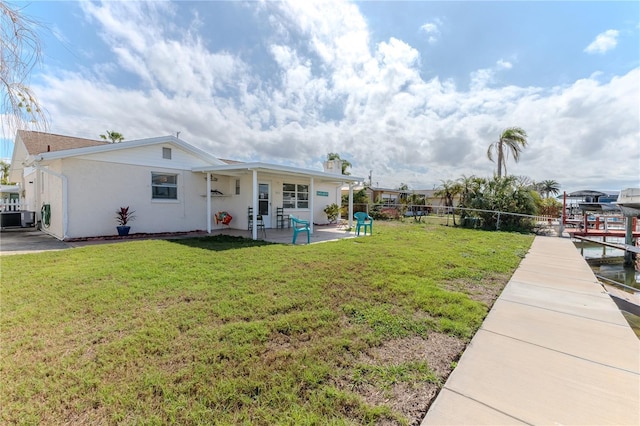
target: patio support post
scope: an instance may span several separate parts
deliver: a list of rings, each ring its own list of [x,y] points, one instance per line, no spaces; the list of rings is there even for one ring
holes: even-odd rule
[[[252,240],[258,240],[257,227],[258,205],[258,185],[257,170],[253,168],[252,172],[253,176],[253,180],[252,205],[253,206],[252,213]]]
[[[310,233],[313,234],[314,228],[313,229],[314,223],[314,201],[315,195],[314,184],[314,180],[313,176],[310,180],[310,184],[309,191],[310,191],[309,198],[310,218],[309,225],[310,229]]]
[[[211,173],[208,172],[206,175],[207,207],[207,214],[206,218],[207,222],[207,233],[210,234],[212,226],[211,225],[211,216],[212,218],[211,211]]]
[[[625,221],[625,243],[628,247],[633,245],[633,233],[634,229],[633,222],[634,217],[630,215],[625,215],[624,219]],[[631,250],[625,250],[624,259],[624,266],[633,266],[633,256]]]
[[[353,183],[349,183],[349,187],[348,206],[348,225],[350,229],[352,228],[353,216],[354,212],[353,211]]]
[[[338,211],[337,224],[341,223],[341,210],[342,202],[341,204],[342,198],[342,188],[344,184],[344,182],[342,182],[336,189],[336,201],[335,199],[336,204],[340,207]]]

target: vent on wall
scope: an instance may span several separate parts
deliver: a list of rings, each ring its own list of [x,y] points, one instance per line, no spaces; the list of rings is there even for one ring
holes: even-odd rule
[[[171,153],[172,155],[171,148],[163,147],[162,150],[162,158],[165,159],[170,159],[172,158]]]

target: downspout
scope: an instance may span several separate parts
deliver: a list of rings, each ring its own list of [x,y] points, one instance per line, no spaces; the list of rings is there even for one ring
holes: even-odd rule
[[[64,175],[50,170],[46,168],[41,167],[39,163],[35,160],[35,167],[37,172],[41,171],[48,174],[49,174],[62,180],[62,201],[63,223],[62,221],[63,229],[63,233],[62,240],[67,239],[68,223],[68,210],[67,206],[68,202],[68,197],[67,193],[68,183],[67,177]],[[41,196],[38,196],[40,202],[42,202]],[[37,176],[39,179],[40,175],[38,172]],[[38,193],[38,189],[36,189],[36,193]],[[38,184],[42,184],[39,181]]]
[[[258,239],[257,227],[258,205],[258,186],[257,169],[252,169],[253,177],[252,175],[253,184],[252,203],[253,207],[252,212],[252,237],[254,241]]]
[[[349,187],[348,208],[348,216],[349,214],[348,221],[348,225],[349,229],[351,229],[353,224],[353,213],[354,215],[353,208],[353,183],[349,183]]]
[[[313,234],[314,228],[314,202],[315,196],[314,183],[314,179],[315,178],[311,177],[310,182],[310,194],[309,198],[310,216],[310,225],[309,223],[310,229],[310,233]]]
[[[211,227],[212,229],[211,222],[211,173],[207,172],[206,176],[207,206],[207,233],[211,235]]]
[[[344,183],[341,183],[336,189],[336,198],[335,202],[339,207],[337,221],[337,223],[340,223],[341,219],[341,215],[342,207],[341,203],[342,199],[342,187]]]

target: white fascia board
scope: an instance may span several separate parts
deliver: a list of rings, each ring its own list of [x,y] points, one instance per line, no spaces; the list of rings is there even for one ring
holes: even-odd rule
[[[167,136],[127,141],[91,147],[79,148],[43,153],[38,155],[38,160],[51,160],[76,156],[100,153],[127,149],[144,146],[157,144],[168,143],[192,153],[202,159],[208,161],[214,165],[221,164],[226,164],[217,158],[206,152],[179,139],[174,136]]]
[[[256,170],[260,172],[274,173],[301,176],[319,178],[325,181],[344,182],[361,182],[365,178],[346,175],[340,175],[310,170],[301,168],[257,162],[250,163],[226,164],[221,166],[205,167],[197,167],[192,169],[193,172],[214,173],[234,173],[246,171]]]

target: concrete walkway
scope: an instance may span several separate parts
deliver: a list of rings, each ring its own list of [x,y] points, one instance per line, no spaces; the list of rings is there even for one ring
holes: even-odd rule
[[[591,270],[568,238],[536,237],[532,246],[468,347],[423,420],[422,425],[640,425],[640,342],[614,303],[595,278]]]
[[[213,230],[211,234],[201,231],[174,236],[161,234],[133,235],[129,237],[92,238],[85,241],[77,241],[69,242],[61,241],[35,228],[15,228],[11,229],[1,229],[0,234],[0,256],[41,252],[74,248],[100,244],[111,244],[130,241],[137,241],[145,239],[176,239],[222,235],[237,236],[251,239],[251,232],[246,230],[224,229]],[[311,244],[356,237],[355,232],[349,230],[345,227],[334,225],[315,225],[314,233],[309,236]],[[288,244],[292,243],[293,228],[283,229],[266,229],[266,236],[260,232],[259,238],[272,243]],[[296,245],[306,245],[306,234],[300,234],[297,239]]]

